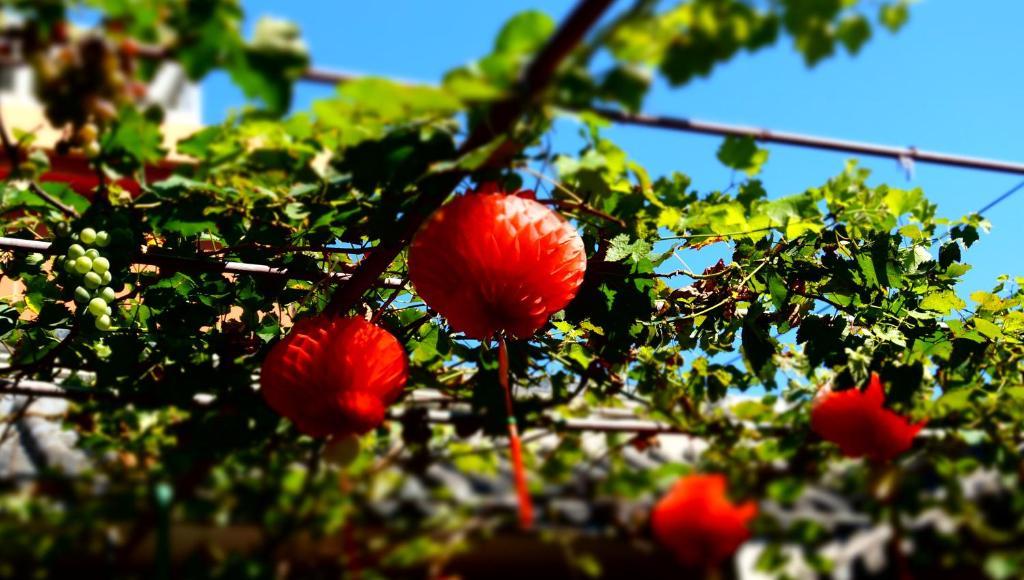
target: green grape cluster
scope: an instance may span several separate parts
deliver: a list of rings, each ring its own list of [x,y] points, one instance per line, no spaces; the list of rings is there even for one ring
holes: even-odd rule
[[[81,284],[74,289],[74,299],[76,303],[83,305],[94,318],[95,327],[101,331],[111,330],[112,324],[112,308],[108,305],[116,299],[115,291],[109,286],[112,280],[109,260],[101,254],[99,248],[104,248],[109,244],[110,238],[107,232],[87,227],[83,229],[76,236],[78,243],[70,244],[64,259],[64,268],[70,275],[81,277]]]

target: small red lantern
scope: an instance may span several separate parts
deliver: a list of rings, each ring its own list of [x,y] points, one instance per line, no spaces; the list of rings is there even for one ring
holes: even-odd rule
[[[855,388],[837,392],[827,387],[819,392],[811,414],[811,429],[823,438],[838,445],[842,453],[849,457],[865,456],[874,461],[880,462],[890,460],[909,449],[915,436],[925,425],[926,421],[913,424],[906,418],[884,407],[885,395],[879,376],[874,372],[865,391]]]
[[[499,379],[505,394],[510,450],[519,502],[520,526],[525,529],[532,525],[533,513],[522,460],[522,447],[517,428],[508,381],[508,357],[504,337],[529,337],[546,324],[551,315],[565,307],[575,296],[583,280],[587,262],[584,245],[576,229],[558,214],[532,198],[532,192],[522,191],[509,196],[488,185],[475,192],[457,198],[435,212],[414,237],[409,252],[409,276],[418,293],[428,305],[446,318],[452,329],[479,340],[499,339]]]
[[[409,254],[409,273],[411,281],[424,301],[447,319],[452,328],[476,339],[491,339],[502,333],[515,337],[529,337],[547,322],[550,315],[562,309],[572,300],[583,280],[586,264],[584,244],[576,229],[557,213],[527,196],[533,192],[520,192],[515,195],[475,192],[456,198],[433,214],[413,239]]]
[[[261,391],[270,408],[293,421],[301,432],[315,437],[363,434],[378,426],[384,420],[387,407],[397,399],[406,383],[408,371],[405,351],[393,335],[361,318],[339,318],[317,316],[298,321],[287,336],[274,347],[264,361],[261,373]]]
[[[651,513],[651,526],[655,538],[675,555],[678,561],[685,566],[706,568],[718,565],[732,555],[750,536],[749,523],[757,514],[757,504],[751,501],[735,505],[727,495],[727,481],[724,475],[717,474],[683,476],[675,485],[669,493],[656,504]]]

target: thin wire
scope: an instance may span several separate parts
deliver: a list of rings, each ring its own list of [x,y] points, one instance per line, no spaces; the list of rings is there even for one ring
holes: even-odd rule
[[[982,216],[987,212],[1008,199],[1023,189],[1024,189],[1024,181],[1021,182],[995,198],[980,209],[975,212],[977,215]],[[952,227],[942,235],[931,239],[931,243],[938,242],[952,236]]]
[[[1022,181],[1015,186],[994,199],[976,212],[978,215],[982,215],[1020,191],[1024,188],[1024,181]]]

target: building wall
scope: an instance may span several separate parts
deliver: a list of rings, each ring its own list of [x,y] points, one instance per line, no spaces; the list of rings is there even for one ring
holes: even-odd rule
[[[175,64],[164,64],[149,85],[147,100],[162,106],[166,113],[165,124],[161,127],[169,162],[182,162],[188,159],[175,151],[176,143],[189,136],[201,128],[200,94],[198,88],[188,80],[181,68]],[[35,136],[32,146],[51,151],[51,163],[60,165],[60,158],[54,156],[52,150],[62,133],[47,122],[42,107],[34,95],[31,69],[27,65],[10,68],[0,67],[0,111],[8,131],[15,136],[19,131],[32,132]],[[17,300],[23,292],[23,285],[0,275],[0,300],[8,301]],[[79,160],[70,167],[85,167]]]

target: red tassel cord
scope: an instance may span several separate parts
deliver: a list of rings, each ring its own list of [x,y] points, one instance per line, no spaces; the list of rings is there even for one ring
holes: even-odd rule
[[[499,382],[504,392],[506,409],[508,421],[509,450],[513,468],[514,478],[519,504],[519,518],[520,528],[524,530],[531,529],[533,522],[533,507],[527,484],[522,452],[522,444],[519,435],[513,405],[513,401],[509,381],[509,367],[507,346],[504,338],[498,338],[499,360]]]
[[[341,531],[342,549],[344,557],[344,564],[348,577],[358,580],[362,575],[362,562],[360,556],[359,542],[356,536],[356,530],[353,524],[354,510],[350,510],[346,516]],[[343,495],[350,495],[353,487],[346,470],[344,468],[339,475],[339,487]]]

